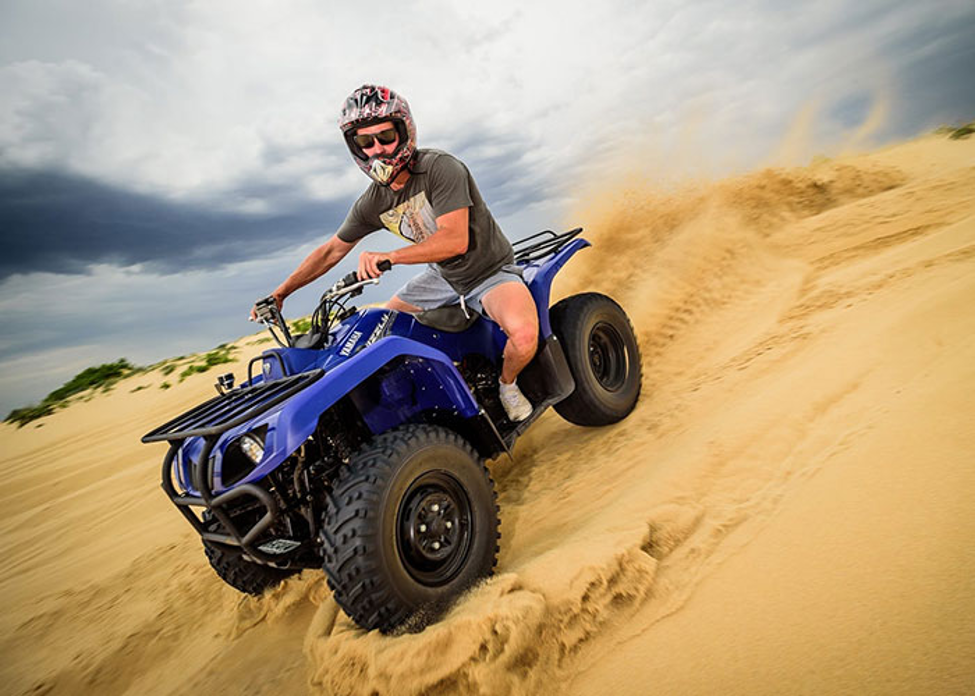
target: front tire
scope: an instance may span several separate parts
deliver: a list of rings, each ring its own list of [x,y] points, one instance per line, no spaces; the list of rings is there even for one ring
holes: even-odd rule
[[[285,579],[298,573],[300,569],[280,569],[251,562],[244,558],[240,551],[228,549],[204,540],[205,553],[212,568],[224,582],[241,592],[259,597],[267,589],[276,587]]]
[[[586,293],[567,297],[551,308],[550,317],[553,330],[563,348],[576,386],[570,395],[553,407],[566,421],[583,426],[600,426],[615,423],[630,414],[637,402],[641,387],[641,364],[639,348],[630,321],[622,308],[612,298],[596,293]]]
[[[389,632],[413,617],[421,624],[437,618],[458,595],[482,577],[490,575],[496,562],[499,519],[492,481],[481,459],[461,436],[445,428],[412,424],[373,438],[341,471],[324,511],[322,530],[324,569],[337,603],[361,628]]]

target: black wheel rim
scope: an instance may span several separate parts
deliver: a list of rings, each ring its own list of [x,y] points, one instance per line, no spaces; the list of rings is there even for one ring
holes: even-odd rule
[[[624,385],[626,380],[628,364],[628,357],[623,337],[613,326],[606,322],[598,322],[591,330],[588,345],[588,356],[592,372],[601,387],[608,391],[613,392],[620,390]]]
[[[431,471],[420,476],[410,485],[402,500],[398,515],[398,552],[408,573],[421,584],[434,587],[446,585],[462,571],[469,556],[472,538],[472,505],[464,489],[455,477],[444,471]]]

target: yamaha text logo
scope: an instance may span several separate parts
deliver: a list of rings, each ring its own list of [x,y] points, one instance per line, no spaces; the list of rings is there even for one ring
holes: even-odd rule
[[[349,356],[356,344],[356,343],[362,335],[362,332],[358,331],[354,331],[349,338],[344,344],[340,352],[340,356]]]

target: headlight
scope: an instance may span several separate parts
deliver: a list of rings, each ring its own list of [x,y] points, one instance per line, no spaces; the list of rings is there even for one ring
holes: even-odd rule
[[[265,450],[265,441],[268,430],[266,424],[231,441],[225,449],[222,456],[219,479],[223,486],[230,486],[240,481],[250,474],[263,459]]]
[[[264,444],[256,437],[252,434],[246,434],[240,438],[240,447],[242,452],[255,464],[259,464],[264,455]]]

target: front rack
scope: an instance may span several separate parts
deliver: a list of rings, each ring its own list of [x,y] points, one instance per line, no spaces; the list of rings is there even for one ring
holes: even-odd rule
[[[535,234],[513,243],[515,261],[525,263],[531,262],[558,252],[568,243],[582,232],[583,227],[578,227],[569,231],[558,234],[551,230],[546,230]]]
[[[162,488],[204,540],[240,548],[253,561],[281,568],[293,563],[255,545],[260,538],[279,518],[279,507],[271,493],[256,484],[241,484],[217,494],[213,489],[215,460],[211,456],[221,434],[266,412],[322,377],[324,369],[317,369],[232,390],[199,405],[143,436],[142,443],[169,441],[170,446],[162,467]],[[174,463],[177,454],[188,437],[203,437],[203,446],[196,459],[189,462],[189,481],[177,488],[174,482]],[[265,509],[261,519],[247,530],[240,530],[228,513],[227,505],[246,497]],[[206,508],[224,531],[210,528],[208,523],[193,512],[190,507]],[[197,496],[191,493],[190,486],[197,491]]]
[[[269,410],[319,379],[325,373],[320,367],[314,370],[229,391],[194,408],[159,427],[142,437],[142,443],[180,440],[195,436],[215,436],[241,424]]]

